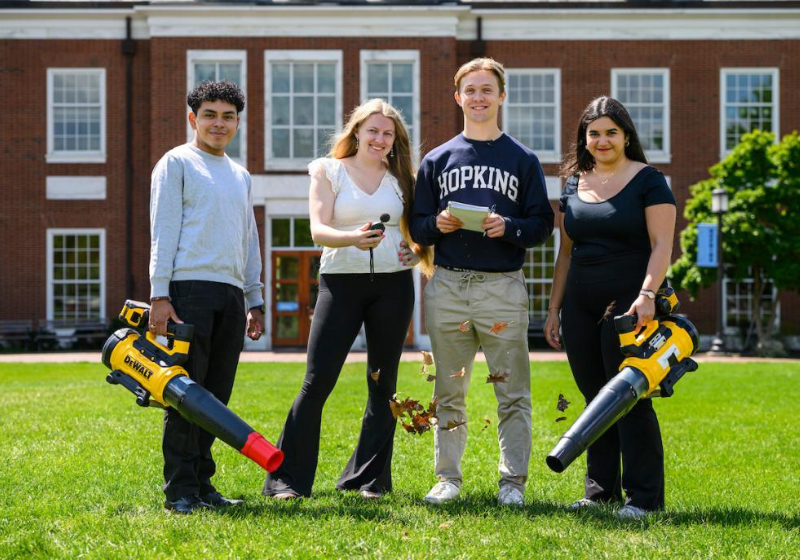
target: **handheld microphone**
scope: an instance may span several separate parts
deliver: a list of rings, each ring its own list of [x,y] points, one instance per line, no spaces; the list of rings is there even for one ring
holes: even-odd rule
[[[385,231],[385,226],[384,224],[390,220],[390,216],[387,212],[380,215],[380,221],[371,225],[368,229],[368,231],[374,230]],[[370,248],[370,280],[374,282],[374,261],[373,248]]]

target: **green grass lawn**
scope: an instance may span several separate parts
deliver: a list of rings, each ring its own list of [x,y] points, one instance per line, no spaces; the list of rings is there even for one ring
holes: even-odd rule
[[[464,488],[459,501],[436,509],[420,501],[434,482],[432,436],[397,432],[393,473],[395,491],[378,502],[363,502],[357,495],[337,493],[334,484],[355,443],[366,396],[364,364],[347,366],[325,410],[321,454],[313,499],[279,504],[261,497],[264,471],[222,443],[214,445],[219,471],[214,481],[225,495],[245,499],[247,504],[227,513],[206,512],[186,517],[167,514],[162,506],[160,436],[161,412],[137,408],[130,392],[105,384],[102,364],[0,364],[0,558],[386,558],[391,559],[532,558],[800,558],[800,453],[799,436],[800,366],[796,364],[705,364],[678,384],[676,396],[656,403],[664,434],[667,480],[667,510],[643,522],[618,522],[612,508],[572,515],[563,506],[582,496],[583,458],[561,475],[548,471],[543,458],[583,408],[566,363],[533,363],[534,419],[533,455],[525,507],[520,510],[496,506],[497,456],[495,400],[484,363],[476,366],[468,406],[472,425],[464,465]],[[301,383],[304,364],[246,364],[241,366],[230,408],[275,442],[287,411]],[[403,364],[400,382],[401,394],[428,401],[432,387],[419,373],[420,363]],[[566,422],[555,423],[558,392],[572,402]],[[492,424],[483,430],[485,416]]]

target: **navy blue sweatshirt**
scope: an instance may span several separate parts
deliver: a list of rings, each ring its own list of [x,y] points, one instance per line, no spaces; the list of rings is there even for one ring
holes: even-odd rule
[[[518,271],[524,263],[526,249],[540,244],[548,239],[553,230],[554,214],[547,196],[543,172],[538,159],[533,152],[506,133],[493,141],[471,140],[460,134],[428,153],[422,162],[417,176],[414,205],[410,225],[411,239],[422,245],[435,245],[434,264],[448,267],[492,272]],[[502,238],[489,238],[478,232],[461,229],[445,235],[436,226],[436,217],[447,205],[450,200],[492,208],[506,220],[505,232]]]

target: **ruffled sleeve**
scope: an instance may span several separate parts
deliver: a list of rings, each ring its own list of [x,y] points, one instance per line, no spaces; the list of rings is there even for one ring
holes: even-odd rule
[[[341,188],[342,179],[341,175],[343,166],[340,160],[333,158],[319,158],[312,161],[308,166],[308,171],[310,176],[319,178],[324,175],[330,182],[335,195],[338,195]]]
[[[559,211],[563,213],[566,212],[567,204],[570,196],[577,192],[578,179],[578,175],[572,175],[567,181],[565,185],[559,200]]]
[[[405,205],[405,201],[404,198],[403,193],[396,178],[392,174],[387,172],[387,177],[388,181],[392,188],[394,192],[401,202]]]

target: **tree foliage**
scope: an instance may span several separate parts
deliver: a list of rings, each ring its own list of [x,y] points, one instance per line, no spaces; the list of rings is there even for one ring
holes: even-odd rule
[[[682,255],[671,268],[670,276],[674,286],[686,290],[695,298],[700,287],[707,287],[716,281],[717,269],[697,267],[697,223],[717,223],[717,217],[711,213],[712,191],[719,187],[726,189],[729,196],[729,210],[723,217],[722,227],[723,257],[727,277],[735,281],[752,277],[754,281],[753,307],[752,312],[760,344],[769,339],[775,312],[774,308],[764,314],[759,303],[769,279],[779,291],[800,288],[800,173],[800,137],[796,131],[784,137],[780,143],[775,143],[775,136],[770,132],[754,131],[743,136],[741,141],[724,160],[710,168],[710,177],[690,187],[691,198],[687,202],[684,214],[689,223],[680,236]]]

